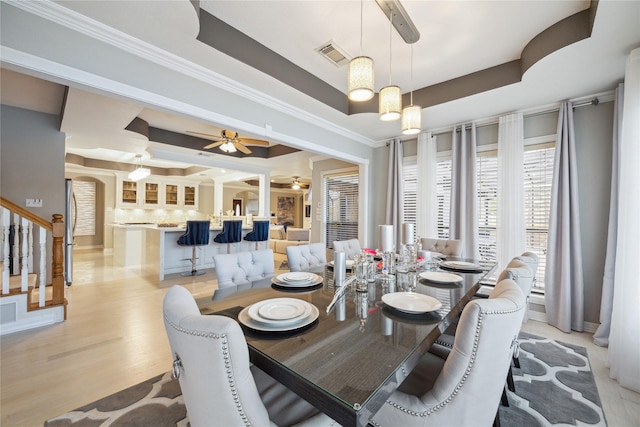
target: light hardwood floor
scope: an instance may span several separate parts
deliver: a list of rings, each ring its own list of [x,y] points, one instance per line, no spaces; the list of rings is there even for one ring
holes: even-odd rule
[[[172,275],[162,282],[144,274],[140,269],[115,267],[110,256],[98,251],[75,251],[74,256],[74,284],[65,291],[69,304],[67,321],[53,326],[11,334],[1,338],[0,384],[1,388],[0,426],[41,426],[45,420],[170,370],[171,358],[161,314],[162,300],[167,290],[174,284],[184,286],[197,297],[212,294],[217,285],[213,271],[195,278]],[[605,366],[607,350],[593,345],[591,334],[581,333],[565,334],[541,322],[530,321],[522,328],[527,332],[587,347],[590,359],[609,426],[640,426],[640,395],[618,386],[616,382],[608,378],[608,370]],[[276,267],[284,257],[276,255]]]

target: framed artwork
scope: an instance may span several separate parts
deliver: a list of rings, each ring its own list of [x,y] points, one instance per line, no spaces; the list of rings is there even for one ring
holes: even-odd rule
[[[278,224],[284,224],[293,225],[295,221],[295,197],[285,196],[278,196],[278,199],[276,215]]]

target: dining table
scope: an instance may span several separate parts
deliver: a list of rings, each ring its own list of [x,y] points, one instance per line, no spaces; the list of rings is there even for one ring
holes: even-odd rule
[[[257,288],[236,292],[218,300],[198,299],[198,305],[203,315],[225,315],[238,320],[245,334],[251,362],[335,420],[343,426],[365,426],[390,395],[403,381],[439,336],[459,315],[483,283],[491,282],[496,269],[494,264],[487,265],[475,260],[447,258],[441,262],[429,263],[426,267],[388,274],[379,273],[368,279],[337,287],[333,280],[333,266],[328,265],[309,286],[288,286],[276,277],[270,287]],[[303,301],[315,309],[309,321],[286,327],[263,327],[248,320],[246,313],[266,301]],[[407,298],[436,301],[437,305],[424,309],[414,309],[412,304],[404,305]],[[462,271],[445,267],[447,262],[464,264]],[[331,310],[326,312],[337,291],[341,293]]]

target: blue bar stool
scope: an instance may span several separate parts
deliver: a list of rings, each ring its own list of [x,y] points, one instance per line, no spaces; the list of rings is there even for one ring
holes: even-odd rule
[[[253,230],[248,233],[243,239],[247,241],[255,242],[255,250],[259,250],[259,242],[267,242],[269,238],[269,234],[270,220],[261,221],[263,220],[253,221]]]
[[[218,243],[227,243],[227,253],[231,253],[231,244],[238,243],[242,241],[242,220],[224,220],[223,223],[223,231],[214,237],[214,241]]]
[[[196,248],[199,246],[209,245],[209,234],[210,220],[195,220],[191,221],[187,221],[186,233],[179,237],[176,243],[181,246],[192,246],[192,256],[191,258],[192,268],[190,272],[184,272],[180,275],[187,276],[205,275],[205,272],[196,270],[196,264],[197,260],[196,253]]]

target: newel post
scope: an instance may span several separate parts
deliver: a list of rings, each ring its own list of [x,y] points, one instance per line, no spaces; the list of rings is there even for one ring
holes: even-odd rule
[[[64,304],[64,271],[63,267],[64,257],[63,247],[64,233],[64,222],[62,214],[53,214],[52,225],[53,244],[52,247],[52,286],[53,290],[52,301],[53,305]]]

